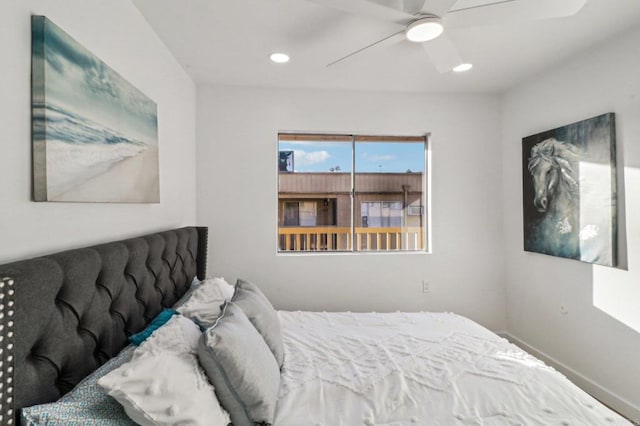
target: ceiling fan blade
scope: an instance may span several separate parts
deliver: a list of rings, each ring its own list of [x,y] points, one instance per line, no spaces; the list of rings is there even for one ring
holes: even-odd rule
[[[420,13],[425,14],[432,14],[441,17],[445,16],[456,2],[456,0],[425,0],[420,10]]]
[[[557,18],[575,15],[584,5],[587,0],[503,0],[480,4],[469,1],[458,1],[455,9],[449,11],[445,18],[445,24],[448,29],[484,26],[531,20]]]
[[[414,15],[422,12],[421,10],[426,2],[426,0],[402,0],[400,5],[401,9],[407,13]],[[372,0],[375,1],[377,0]]]
[[[400,0],[390,3],[388,1],[383,4],[375,1],[359,0],[306,0],[322,6],[328,7],[347,12],[355,15],[368,17],[379,20],[390,22],[402,22],[403,24],[412,17],[412,14],[404,11],[402,5],[402,1]]]
[[[437,70],[441,73],[446,73],[451,71],[463,62],[458,50],[451,40],[444,35],[442,35],[434,40],[427,42],[421,44]]]
[[[330,67],[337,64],[358,54],[364,51],[374,47],[378,48],[382,46],[392,44],[400,38],[404,38],[404,30],[402,30],[385,37],[359,49],[348,54],[326,65],[326,67]]]

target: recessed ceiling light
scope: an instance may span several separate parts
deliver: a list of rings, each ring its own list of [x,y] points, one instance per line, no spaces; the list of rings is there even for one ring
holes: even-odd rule
[[[453,68],[453,71],[458,73],[468,71],[472,69],[473,68],[473,64],[469,63],[463,63]]]
[[[273,53],[270,55],[270,59],[272,62],[279,63],[284,63],[289,62],[290,58],[287,54],[283,53]]]
[[[414,42],[424,42],[432,40],[441,35],[444,29],[440,18],[436,16],[430,16],[413,21],[406,29],[405,34],[408,40]]]

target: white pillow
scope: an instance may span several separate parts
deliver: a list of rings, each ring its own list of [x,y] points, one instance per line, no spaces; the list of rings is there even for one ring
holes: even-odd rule
[[[136,349],[131,360],[120,367],[101,378],[98,383],[106,392],[120,403],[129,417],[138,424],[143,425],[205,424],[225,426],[230,422],[228,413],[221,408],[213,388],[199,364],[195,353],[200,335],[198,327],[191,320],[176,314]]]
[[[234,287],[226,282],[223,278],[213,278],[204,280],[194,289],[189,298],[175,309],[180,313],[198,324],[203,328],[207,328],[213,325],[221,313],[220,307],[225,301],[230,300],[234,292]]]
[[[224,278],[225,277],[216,277],[212,279],[211,280],[211,281],[216,283],[221,289],[224,295],[226,300],[230,300],[231,299],[233,295],[235,290],[235,286],[227,282]]]

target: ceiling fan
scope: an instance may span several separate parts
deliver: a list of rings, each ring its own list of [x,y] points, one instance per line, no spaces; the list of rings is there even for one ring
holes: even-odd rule
[[[404,39],[421,44],[438,71],[443,74],[452,71],[463,71],[470,69],[472,65],[464,61],[455,45],[447,36],[450,31],[458,29],[507,23],[529,20],[558,18],[574,15],[584,6],[587,0],[307,0],[314,3],[358,15],[397,24],[398,31],[331,62],[326,66],[332,66],[356,55],[365,50],[391,42]]]

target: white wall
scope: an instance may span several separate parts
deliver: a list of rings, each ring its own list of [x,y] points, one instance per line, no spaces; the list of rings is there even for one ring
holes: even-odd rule
[[[210,226],[210,273],[223,275],[228,279],[243,277],[261,285],[276,307],[282,309],[379,311],[402,310],[454,311],[468,316],[495,330],[503,330],[505,325],[505,298],[503,277],[500,120],[498,98],[491,96],[471,96],[270,89],[204,87],[198,86],[198,224]],[[276,255],[277,217],[277,133],[284,130],[301,131],[351,132],[373,134],[422,134],[432,132],[433,231],[432,238],[433,254]],[[433,291],[428,294],[421,294],[422,279],[430,280]]]
[[[593,48],[589,52],[564,63],[511,91],[505,96],[503,106],[503,166],[505,255],[507,268],[508,332],[540,351],[571,368],[585,387],[633,418],[640,418],[640,364],[637,357],[640,351],[640,204],[640,32],[636,31]],[[605,113],[616,112],[616,118],[619,180],[618,178],[621,268],[607,268],[523,251],[521,138],[526,136]],[[568,306],[568,315],[560,314],[560,304]]]
[[[92,0],[23,0],[19,1],[3,1],[0,7],[0,118],[0,263],[68,248],[117,239],[195,223],[195,85],[175,60],[132,3],[127,0],[104,1]],[[30,83],[31,39],[30,18],[32,14],[45,15],[157,103],[158,109],[160,161],[160,204],[103,204],[31,203],[31,160]]]

